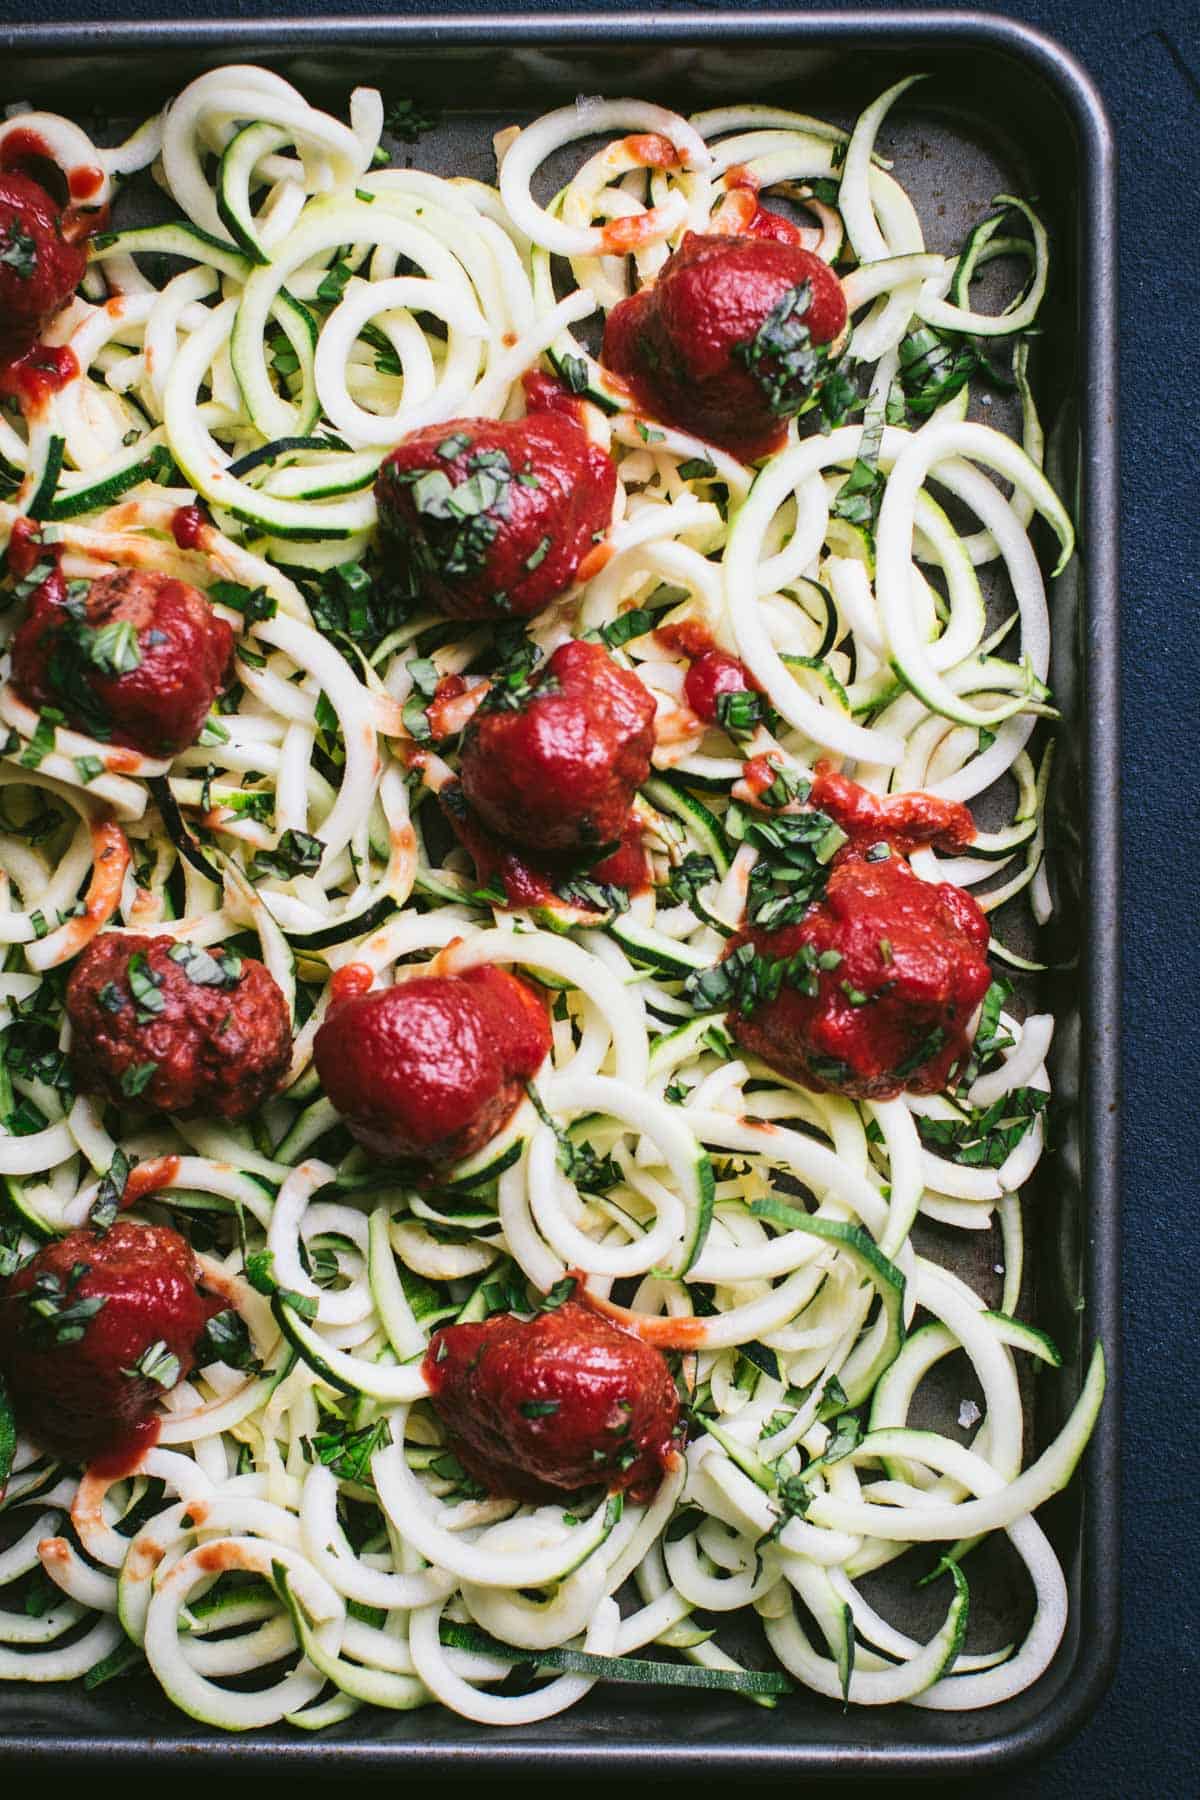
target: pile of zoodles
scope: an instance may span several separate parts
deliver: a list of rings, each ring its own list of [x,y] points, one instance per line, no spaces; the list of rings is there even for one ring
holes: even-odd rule
[[[1024,200],[1002,195],[956,255],[931,254],[899,177],[873,146],[904,81],[866,108],[851,133],[775,106],[731,105],[686,118],[640,100],[581,101],[497,137],[497,185],[388,165],[381,96],[357,89],[343,124],[262,68],[207,72],[118,148],[98,148],[69,120],[21,113],[63,161],[97,164],[116,224],[92,242],[84,287],[48,332],[79,368],[29,425],[14,402],[0,408],[0,546],[27,516],[76,579],[117,567],[156,570],[199,586],[237,630],[236,677],[193,748],[161,761],[95,741],[0,686],[1,1169],[8,1197],[0,1266],[87,1217],[136,1164],[163,1159],[153,1197],[134,1210],[183,1229],[249,1329],[166,1397],[160,1440],[131,1478],[82,1474],[18,1440],[4,1499],[0,1677],[98,1683],[143,1664],[179,1708],[225,1728],[329,1725],[367,1704],[404,1710],[431,1702],[501,1726],[549,1717],[608,1680],[715,1689],[774,1706],[799,1685],[850,1703],[973,1709],[1017,1694],[1046,1669],[1065,1630],[1067,1585],[1034,1512],[1071,1477],[1101,1402],[1100,1348],[1063,1432],[1025,1467],[1018,1360],[1060,1364],[1049,1338],[1016,1316],[1024,1262],[1020,1196],[1043,1152],[1052,1018],[1018,1011],[1003,977],[988,992],[970,1065],[946,1094],[863,1103],[799,1087],[737,1049],[697,984],[742,918],[751,868],[770,852],[739,789],[746,759],[767,755],[793,790],[827,757],[873,792],[1004,798],[1005,814],[958,857],[916,851],[917,874],[971,888],[988,914],[1023,891],[1039,923],[1050,915],[1043,826],[1052,733],[1046,583],[1029,532],[1039,514],[1070,558],[1073,526],[1047,479],[1026,357],[1051,257],[1043,224]],[[572,907],[509,910],[439,823],[435,794],[455,773],[454,741],[433,746],[425,709],[441,677],[518,681],[567,638],[589,634],[640,675],[659,707],[655,771],[635,802],[655,876],[646,893],[585,892]],[[839,270],[854,324],[832,408],[814,406],[759,468],[638,414],[588,350],[589,328],[721,208],[736,164],[805,223],[805,242]],[[647,1504],[593,1490],[556,1506],[487,1497],[445,1445],[419,1366],[437,1325],[556,1304],[574,1272],[637,1314],[697,1317],[696,1347],[670,1357],[688,1418],[688,1446]],[[372,484],[385,452],[412,429],[454,418],[520,416],[525,371],[556,373],[619,468],[610,557],[591,579],[529,623],[463,624],[395,594],[376,534]],[[506,1130],[434,1187],[416,1187],[354,1145],[316,1081],[311,1050],[339,967],[366,963],[383,982],[436,956],[443,972],[495,961],[544,986],[553,1000],[553,1054]],[[69,962],[98,930],[131,930],[260,954],[294,1010],[294,1057],[283,1089],[246,1127],[73,1093],[62,1002]],[[686,667],[654,630],[693,618],[741,659],[769,704],[738,724],[702,726],[680,704]],[[973,1546],[994,1531],[1010,1537],[1035,1596],[1024,1641],[965,1652]],[[919,1643],[872,1607],[861,1581],[916,1545],[918,1575],[939,1571],[945,1619]],[[921,1222],[1000,1237],[1003,1291],[983,1296],[921,1248]],[[962,1350],[981,1400],[937,1432],[907,1424],[925,1375]],[[173,222],[121,229],[121,192],[137,176],[167,195]],[[968,416],[984,383],[1016,394],[1021,442]],[[999,259],[1017,294],[1001,312],[975,310],[973,285]],[[117,892],[93,859],[115,831],[132,854]],[[538,171],[575,145],[577,172],[547,201]],[[637,133],[668,138],[678,165],[640,167]],[[755,1655],[730,1653],[725,1626],[759,1616]],[[8,638],[35,574],[4,581]],[[1008,604],[988,617],[979,574],[995,568]],[[206,517],[183,549],[172,526],[194,500]],[[631,218],[633,254],[614,254],[609,223]],[[994,939],[998,967],[1033,967]]]

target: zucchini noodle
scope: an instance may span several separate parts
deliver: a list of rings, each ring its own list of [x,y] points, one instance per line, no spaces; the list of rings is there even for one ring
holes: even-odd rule
[[[276,73],[242,66],[204,73],[120,146],[100,149],[70,120],[22,114],[63,164],[94,164],[118,224],[91,241],[89,277],[47,334],[78,366],[38,410],[0,403],[0,547],[30,514],[70,580],[116,569],[159,571],[205,589],[237,632],[236,679],[194,745],[167,760],[116,751],[23,701],[0,663],[0,1106],[7,1255],[82,1224],[115,1159],[160,1160],[161,1179],[133,1216],[182,1229],[250,1328],[253,1359],[201,1368],[166,1396],[158,1441],[130,1475],[102,1480],[18,1442],[4,1500],[0,1677],[101,1681],[141,1662],[182,1711],[231,1731],[433,1703],[499,1727],[548,1718],[608,1680],[713,1687],[772,1707],[794,1686],[864,1706],[985,1707],[1039,1679],[1066,1629],[1066,1581],[1033,1511],[1071,1478],[1104,1393],[1100,1345],[1066,1426],[1026,1467],[1020,1357],[1057,1367],[1054,1344],[1017,1316],[1024,1251],[1020,1200],[1043,1151],[1053,1021],[992,984],[967,1077],[953,1093],[866,1103],[805,1090],[738,1049],[683,991],[740,921],[756,852],[739,826],[749,757],[798,783],[828,756],[870,791],[988,800],[988,823],[963,857],[914,852],[916,875],[974,889],[987,912],[1029,887],[1039,923],[1050,913],[1044,826],[1052,719],[1046,578],[1028,533],[1040,515],[1070,558],[1073,525],[1045,475],[1027,358],[1053,250],[1031,205],[1003,195],[957,257],[927,250],[917,212],[875,138],[908,81],[880,96],[849,133],[798,112],[739,104],[685,118],[638,99],[583,100],[499,137],[497,185],[386,167],[380,95],[356,90],[345,122],[318,110]],[[460,417],[519,418],[526,371],[564,378],[619,474],[607,561],[528,626],[534,656],[587,632],[642,678],[658,707],[655,770],[636,801],[655,880],[625,908],[504,907],[438,829],[433,795],[455,776],[455,748],[429,749],[422,704],[444,675],[486,685],[513,652],[513,630],[405,610],[390,600],[372,485],[386,449],[412,430]],[[820,433],[806,417],[759,467],[646,417],[593,357],[598,316],[656,274],[686,231],[726,225],[733,169],[797,213],[807,243],[843,277],[866,412]],[[448,1449],[421,1364],[436,1327],[551,1304],[574,1274],[595,1304],[668,1354],[689,1420],[689,1441],[649,1502],[593,1490],[560,1506],[490,1499]],[[311,1052],[339,968],[364,964],[377,985],[489,962],[523,973],[551,998],[554,1046],[528,1101],[487,1146],[426,1189],[355,1148],[319,1087]],[[283,1090],[247,1124],[170,1118],[73,1096],[62,1055],[22,1053],[31,1018],[69,1048],[62,975],[98,931],[132,931],[260,954],[292,1007],[296,1043]],[[774,711],[744,734],[700,722],[682,703],[686,662],[654,628],[690,622],[742,660]],[[1027,1573],[1034,1610],[1023,1642],[965,1648],[974,1545],[1005,1532]],[[941,1576],[942,1623],[921,1643],[883,1616],[858,1584],[911,1546]],[[957,1351],[980,1398],[968,1439],[909,1422],[928,1373]],[[976,1292],[938,1260],[952,1231],[995,1234],[1002,1278]],[[1007,349],[1020,418],[1013,437],[966,413]],[[153,178],[171,202],[171,224],[121,225],[124,191]],[[1001,310],[986,310],[971,284],[1002,263],[1021,284]],[[721,1646],[726,1615],[763,1628],[749,1656]],[[199,528],[176,542],[176,512],[199,502]],[[977,571],[995,576],[1002,609],[990,618]],[[542,166],[576,169],[549,199]]]

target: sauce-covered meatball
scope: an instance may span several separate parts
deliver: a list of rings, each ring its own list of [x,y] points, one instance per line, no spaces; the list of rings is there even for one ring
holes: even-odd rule
[[[840,282],[826,263],[800,246],[759,236],[699,235],[689,232],[654,284],[621,302],[608,317],[603,346],[603,364],[628,381],[639,404],[654,417],[694,433],[748,460],[777,448],[787,420],[799,411],[830,367],[823,349],[843,333],[848,313]]]
[[[326,1093],[360,1143],[378,1155],[444,1165],[474,1153],[508,1122],[550,1049],[550,1031],[544,1002],[528,984],[504,970],[484,964],[455,975],[416,976],[387,989],[351,997],[334,1006],[314,1039],[314,1060]]]
[[[113,571],[88,583],[66,582],[57,566],[30,597],[27,613],[13,639],[13,680],[20,694],[34,706],[53,705],[65,713],[68,723],[94,736],[154,756],[169,756],[194,744],[227,672],[234,634],[195,587],[158,573],[136,570]]]
[[[119,1220],[103,1235],[81,1228],[47,1244],[7,1279],[0,1291],[0,1363],[19,1422],[40,1448],[77,1460],[112,1459],[130,1462],[154,1441],[159,1401],[193,1367],[207,1320],[223,1303],[199,1291],[200,1273],[189,1244],[173,1229]]]
[[[0,175],[0,363],[10,362],[24,355],[37,340],[43,328],[74,292],[86,268],[86,249],[82,242],[69,242],[63,235],[61,210],[39,182],[16,170],[1,170]]]
[[[287,1003],[277,983],[260,961],[225,950],[210,951],[162,936],[107,932],[94,940],[79,958],[67,985],[66,1006],[72,1027],[72,1063],[78,1087],[121,1101],[136,1099],[158,1111],[183,1114],[203,1110],[230,1120],[243,1120],[271,1095],[289,1066],[292,1033]]]
[[[945,1088],[952,1069],[967,1060],[969,1022],[990,985],[987,920],[974,899],[956,885],[927,883],[916,876],[905,859],[881,844],[875,859],[844,851],[830,874],[824,893],[797,923],[770,930],[751,928],[730,939],[728,955],[748,941],[760,956],[785,967],[776,997],[728,1015],[736,1040],[785,1075],[813,1088],[881,1100],[902,1092],[933,1093]]]
[[[574,639],[560,646],[537,677],[523,690],[502,692],[496,705],[487,704],[476,713],[464,735],[460,771],[465,798],[486,827],[503,840],[545,853],[584,852],[620,842],[635,791],[648,777],[654,740],[654,700],[636,675],[619,667],[601,646]]]
[[[570,1301],[526,1321],[505,1313],[482,1322],[449,1326],[434,1334],[422,1368],[432,1388],[432,1401],[465,1468],[493,1494],[524,1500],[546,1500],[602,1481],[611,1490],[629,1490],[636,1501],[651,1498],[673,1453],[679,1403],[674,1382],[661,1353],[583,1305]]]
[[[547,383],[529,388],[531,412],[523,419],[505,423],[475,419],[457,420],[414,433],[386,458],[375,485],[383,542],[412,591],[445,613],[462,618],[533,616],[568,589],[611,522],[617,475],[610,457],[589,439],[578,417],[578,404]]]

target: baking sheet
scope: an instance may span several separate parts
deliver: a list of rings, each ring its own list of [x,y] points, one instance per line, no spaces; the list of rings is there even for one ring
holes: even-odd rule
[[[399,162],[492,180],[491,132],[585,93],[632,93],[684,110],[721,101],[775,101],[846,123],[881,88],[916,67],[933,71],[886,124],[880,143],[917,205],[931,250],[952,250],[1000,191],[1037,197],[1057,251],[1034,378],[1059,488],[1081,517],[1083,551],[1053,592],[1055,694],[1064,712],[1052,800],[1050,874],[1060,909],[1039,950],[1055,966],[1028,997],[1058,1013],[1053,1143],[1027,1204],[1027,1277],[1020,1312],[1051,1332],[1065,1355],[1064,1371],[1029,1383],[1030,1455],[1055,1433],[1079,1389],[1081,1350],[1102,1334],[1115,1372],[1116,1266],[1113,1116],[1115,1097],[1115,538],[1111,272],[1105,273],[1111,181],[1103,117],[1086,83],[1023,27],[928,14],[743,18],[712,9],[696,16],[350,22],[0,30],[0,104],[21,98],[94,121],[97,95],[112,94],[143,116],[203,68],[231,60],[267,61],[337,113],[355,83],[367,81],[443,116]],[[802,1692],[769,1713],[730,1698],[599,1688],[571,1714],[500,1735],[431,1707],[408,1715],[365,1711],[315,1740],[281,1727],[231,1740],[180,1716],[147,1678],[115,1682],[94,1693],[0,1685],[0,1753],[169,1759],[202,1748],[222,1760],[360,1773],[433,1760],[611,1771],[617,1763],[649,1772],[791,1774],[933,1773],[1005,1760],[1065,1732],[1101,1688],[1116,1638],[1116,1394],[1113,1385],[1082,1477],[1039,1515],[1064,1561],[1072,1593],[1072,1622],[1056,1663],[1035,1689],[988,1713],[956,1715],[842,1708]],[[971,1557],[971,1647],[992,1646],[1022,1632],[1027,1615],[1024,1583],[1003,1539]],[[945,1612],[941,1587],[912,1588],[929,1552],[880,1572],[865,1591],[899,1625],[925,1637]],[[991,1301],[999,1295],[999,1232],[956,1233],[922,1222],[924,1240]],[[957,1358],[922,1398],[922,1415],[947,1426],[973,1390]],[[1000,936],[1028,949],[1013,926],[1021,903],[999,916]],[[105,140],[121,135],[117,117],[98,127]],[[978,415],[1005,424],[999,405]]]

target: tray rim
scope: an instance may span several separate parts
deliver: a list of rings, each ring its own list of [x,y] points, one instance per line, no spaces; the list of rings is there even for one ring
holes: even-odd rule
[[[1106,1402],[1079,1475],[1085,1502],[1076,1554],[1082,1555],[1081,1626],[1073,1665],[1045,1706],[1028,1724],[968,1743],[921,1743],[900,1733],[890,1745],[651,1743],[636,1740],[529,1745],[497,1734],[471,1744],[231,1737],[225,1734],[85,1736],[12,1733],[0,1740],[0,1767],[35,1757],[64,1766],[137,1759],[159,1770],[190,1760],[242,1772],[283,1760],[300,1773],[386,1775],[403,1767],[457,1772],[478,1759],[505,1771],[542,1775],[621,1772],[675,1778],[723,1773],[772,1778],[805,1774],[843,1779],[993,1773],[1047,1754],[1082,1728],[1112,1680],[1120,1647],[1121,1355],[1119,1116],[1120,1082],[1120,771],[1116,146],[1104,101],[1088,72],[1060,41],[1011,15],[953,9],[740,11],[725,4],[660,12],[515,12],[235,17],[0,25],[0,51],[29,54],[76,53],[99,47],[136,53],[160,48],[240,51],[252,44],[279,51],[338,45],[560,44],[591,36],[639,43],[792,41],[966,47],[1002,52],[1037,69],[1079,132],[1081,179],[1078,206],[1081,275],[1080,492],[1087,529],[1081,647],[1086,710],[1084,789],[1088,829],[1082,898],[1087,908],[1080,1057],[1088,1334],[1104,1342],[1108,1369]]]

